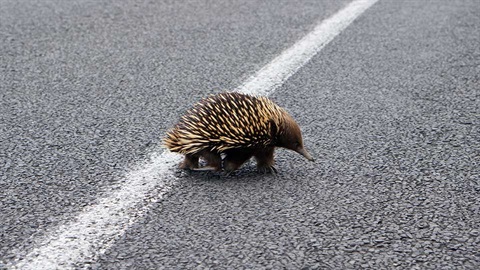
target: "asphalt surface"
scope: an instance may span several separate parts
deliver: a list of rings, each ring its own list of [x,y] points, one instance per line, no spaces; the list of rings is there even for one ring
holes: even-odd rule
[[[407,1],[379,0],[270,97],[290,111],[302,128],[306,147],[318,160],[313,164],[294,153],[277,151],[278,177],[258,175],[251,163],[231,177],[178,172],[178,185],[161,201],[157,203],[96,261],[77,265],[97,269],[166,268],[239,268],[338,269],[345,268],[476,269],[480,267],[480,48],[480,6],[477,1]],[[56,226],[73,218],[84,206],[92,204],[107,190],[121,184],[122,176],[158,148],[162,135],[191,104],[207,94],[232,89],[309,31],[315,24],[341,8],[348,1],[282,1],[274,5],[260,1],[191,1],[187,2],[81,1],[74,4],[64,1],[0,1],[0,261],[8,262],[16,256],[11,250],[30,249],[37,238]]]

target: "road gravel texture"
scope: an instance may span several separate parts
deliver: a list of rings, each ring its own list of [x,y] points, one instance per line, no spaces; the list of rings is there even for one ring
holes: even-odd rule
[[[203,1],[191,1],[186,4],[170,1],[162,3],[129,1],[86,1],[76,2],[60,1],[2,1],[0,8],[1,45],[0,110],[1,124],[0,141],[2,197],[0,201],[1,239],[0,258],[9,258],[8,252],[18,243],[31,242],[31,236],[41,236],[45,230],[73,217],[82,207],[95,203],[99,193],[122,180],[126,172],[158,147],[164,133],[188,107],[205,95],[234,88],[277,54],[303,36],[315,22],[333,13],[345,3],[332,1],[319,5],[314,1],[293,2],[284,1],[274,6],[254,1],[212,3]]]
[[[204,269],[480,269],[480,45],[480,6],[476,0],[405,1],[381,0],[363,14],[284,84],[270,97],[291,112],[302,128],[306,147],[316,158],[316,163],[307,162],[298,154],[277,150],[278,177],[259,175],[252,162],[230,177],[207,173],[188,173],[177,170],[178,184],[159,201],[103,254],[95,261],[77,263],[77,268],[104,269]],[[157,148],[164,133],[190,105],[207,94],[236,88],[249,76],[308,32],[315,24],[333,14],[349,1],[280,1],[275,3],[258,1],[187,1],[144,2],[128,1],[0,1],[0,266],[18,256],[12,250],[30,250],[37,238],[74,217],[84,206],[94,204],[104,191],[121,184],[122,176]]]

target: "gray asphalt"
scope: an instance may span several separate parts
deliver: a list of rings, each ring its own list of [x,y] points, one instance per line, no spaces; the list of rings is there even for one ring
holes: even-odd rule
[[[345,268],[476,269],[480,267],[480,74],[480,6],[477,1],[405,1],[381,0],[359,18],[270,97],[289,110],[303,129],[306,146],[318,161],[308,163],[295,153],[277,151],[278,177],[258,175],[251,163],[229,178],[208,174],[179,173],[180,183],[95,262],[90,265],[94,269],[165,268],[236,268],[340,269]],[[0,261],[10,261],[15,255],[10,251],[20,247],[28,251],[34,240],[56,225],[68,220],[86,205],[92,204],[110,187],[120,184],[125,173],[157,148],[164,133],[190,105],[207,94],[232,89],[311,29],[315,24],[341,8],[348,1],[282,1],[274,5],[260,1],[191,1],[187,2],[83,1],[73,4],[66,1],[0,1],[0,221]]]

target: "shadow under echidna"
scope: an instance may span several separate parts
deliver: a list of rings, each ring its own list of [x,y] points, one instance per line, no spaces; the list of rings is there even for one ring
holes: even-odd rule
[[[275,173],[274,160],[274,147],[282,147],[299,153],[309,160],[314,161],[313,157],[304,149],[302,136],[299,126],[286,110],[280,107],[266,97],[259,97],[233,92],[229,92],[210,96],[201,100],[193,106],[167,134],[163,144],[171,151],[186,155],[179,168],[204,171],[208,170],[219,171],[225,170],[228,174],[236,170],[252,157],[256,158],[258,170],[263,173],[268,172]],[[204,158],[207,164],[203,167],[199,167],[199,158]]]

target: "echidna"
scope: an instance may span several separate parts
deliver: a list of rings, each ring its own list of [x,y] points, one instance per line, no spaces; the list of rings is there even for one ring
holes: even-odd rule
[[[310,154],[304,149],[300,128],[291,116],[283,109],[265,97],[259,97],[233,92],[228,92],[209,96],[195,104],[167,134],[163,144],[173,152],[177,152],[185,155],[185,160],[179,165],[182,169],[222,171],[222,156],[224,154],[223,169],[229,173],[237,169],[253,156],[257,161],[257,168],[263,172],[276,172],[274,165],[274,147],[282,147],[298,152],[310,161],[314,160]],[[207,161],[206,167],[199,168],[199,160],[200,156]]]

